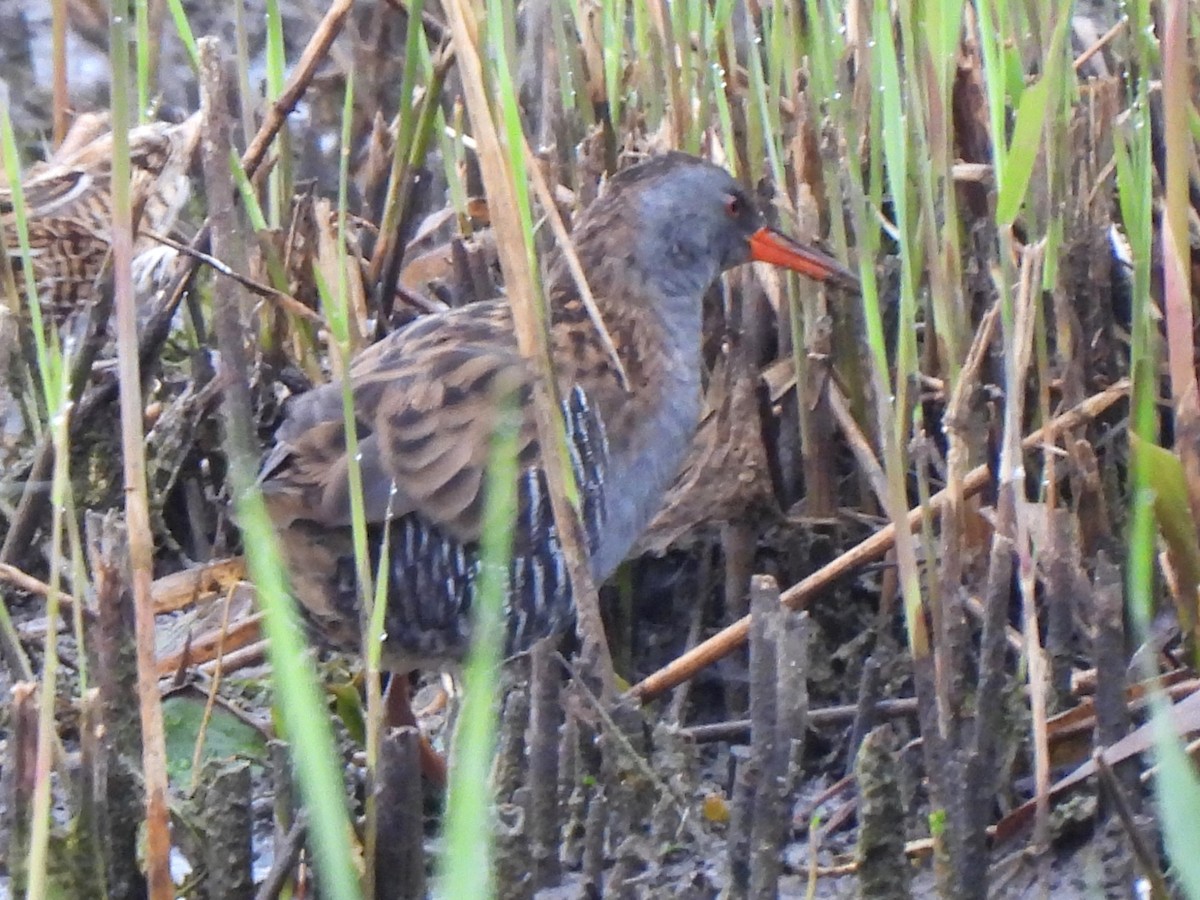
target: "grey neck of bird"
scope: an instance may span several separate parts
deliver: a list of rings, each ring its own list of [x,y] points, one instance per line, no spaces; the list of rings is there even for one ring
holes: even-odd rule
[[[701,406],[701,343],[702,295],[708,285],[680,278],[639,278],[641,267],[599,265],[592,265],[592,287],[630,377],[631,394],[616,399],[605,420],[609,448],[605,496],[605,525],[602,539],[591,559],[594,578],[604,580],[615,570],[661,506],[663,495],[680,471],[699,421]],[[632,359],[633,351],[651,358]],[[613,431],[622,424],[620,435]]]
[[[669,256],[648,280],[646,285],[659,299],[656,305],[666,323],[682,327],[698,324],[704,296],[720,274],[715,261],[703,258],[694,260],[681,258],[683,254],[678,250]],[[664,262],[674,263],[665,266]]]
[[[664,294],[662,302],[653,312],[662,330],[661,341],[674,360],[691,374],[699,385],[701,359],[703,294],[707,288],[700,288],[687,294]]]

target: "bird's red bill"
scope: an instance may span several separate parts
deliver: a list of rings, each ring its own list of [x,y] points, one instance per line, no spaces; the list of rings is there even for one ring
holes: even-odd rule
[[[838,261],[771,228],[763,227],[750,236],[751,259],[791,269],[817,281],[829,281],[857,289],[858,278]]]

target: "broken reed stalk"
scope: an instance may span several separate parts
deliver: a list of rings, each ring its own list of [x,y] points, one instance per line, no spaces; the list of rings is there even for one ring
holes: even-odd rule
[[[682,646],[688,651],[698,644],[712,595],[711,585],[714,562],[710,554],[702,554],[697,581],[696,601],[689,611],[688,629]],[[688,701],[690,683],[685,683],[673,696],[663,719],[678,726],[682,725]]]
[[[68,5],[67,0],[54,0],[51,4],[52,12],[51,40],[52,76],[52,145],[57,148],[61,145],[68,132],[68,118],[70,107],[67,57]]]
[[[542,640],[535,644],[530,653],[530,711],[526,745],[528,760],[527,782],[529,786],[526,827],[529,843],[529,862],[534,891],[557,884],[560,874],[558,835],[563,812],[559,804],[559,733],[563,717],[559,671],[553,660],[554,651],[549,640]]]
[[[1016,517],[1017,556],[1030,707],[1036,795],[1038,802],[1034,839],[1035,850],[1043,856],[1049,839],[1048,798],[1050,771],[1047,730],[1049,675],[1046,656],[1041,640],[1041,628],[1035,596],[1035,556],[1030,535],[1031,527],[1029,505],[1019,504]],[[1017,352],[1006,352],[1013,377],[1011,385],[1005,389],[1020,395],[1019,386],[1027,383],[1034,349],[1034,330],[1039,319],[1042,275],[1046,243],[1044,239],[1022,249],[1016,318],[1013,329]],[[1005,428],[1014,428],[1014,434],[1004,436],[1005,443],[1012,445],[1014,470],[1010,480],[1002,473],[1002,479],[1011,481],[1015,492],[1023,489],[1019,428],[1024,416],[1024,401],[1022,396],[1009,396],[1005,405]],[[998,664],[1002,667],[1004,638],[996,634]],[[1040,372],[1038,382],[1044,385],[1046,380]],[[1048,455],[1048,462],[1052,465],[1052,455]]]
[[[221,367],[218,376],[223,384],[222,401],[225,447],[231,470],[231,482],[236,492],[253,483],[257,455],[251,430],[253,412],[249,386],[250,370],[245,337],[247,331],[244,312],[250,305],[246,289],[233,279],[217,273],[214,281],[213,324],[219,350]],[[230,153],[228,117],[219,99],[225,96],[222,55],[215,38],[204,38],[199,41],[200,69],[204,123],[201,151],[204,174],[211,192],[209,202],[210,240],[214,254],[234,270],[243,271],[247,268],[241,228],[233,205],[235,193],[227,161]]]
[[[17,894],[25,896],[30,875],[27,864],[31,839],[31,827],[36,774],[37,736],[39,713],[39,698],[36,682],[22,681],[14,684],[10,691],[9,720],[10,724],[9,747],[6,754],[5,793],[4,802],[6,813],[4,824],[8,835],[7,853],[12,887]]]
[[[497,885],[488,900],[523,900],[533,894],[530,888],[531,876],[527,854],[528,838],[526,807],[519,803],[498,802],[495,806],[491,828],[494,832],[495,880]]]
[[[749,616],[739,620],[630,688],[628,695],[646,703],[694,676],[700,670],[723,658],[747,641],[749,630]],[[794,610],[803,608],[817,595],[841,578],[864,565],[880,558],[893,546],[896,535],[896,524],[889,524],[836,559],[783,592],[781,602]],[[1129,393],[1129,379],[1122,379],[1103,391],[1094,395],[1026,437],[1021,444],[1025,451],[1032,450],[1063,432],[1098,416]],[[909,511],[906,525],[911,529],[919,528],[925,515],[940,516],[947,509],[950,499],[948,491],[944,489],[933,496],[929,510],[919,506]],[[974,468],[962,480],[959,495],[965,499],[979,493],[991,482],[991,473],[987,465]]]
[[[151,593],[154,548],[150,521],[135,286],[132,275],[134,224],[131,197],[131,165],[127,126],[129,122],[129,87],[128,0],[115,0],[110,15],[111,110],[113,125],[112,201],[111,243],[118,364],[118,387],[125,494],[125,516],[128,539],[130,583],[134,601],[137,656],[137,693],[141,715],[143,776],[145,781],[146,868],[150,900],[171,900],[175,895],[169,860],[171,845],[165,739],[155,657],[156,629]]]
[[[781,611],[780,626],[775,635],[777,676],[776,693],[780,701],[777,708],[776,737],[777,770],[780,776],[779,791],[789,816],[791,809],[790,798],[794,797],[802,778],[803,759],[807,729],[810,722],[808,688],[810,629],[809,613],[805,612]]]
[[[602,896],[601,892],[605,854],[605,823],[608,818],[609,803],[603,784],[599,783],[587,804],[583,825],[580,852],[580,870],[584,886],[590,896]]]
[[[102,802],[106,769],[103,763],[103,751],[104,725],[102,703],[99,688],[89,687],[80,700],[80,719],[79,732],[80,762],[76,791],[79,801],[74,830],[80,848],[74,863],[75,870],[80,873],[79,882],[87,888],[89,896],[110,896],[105,883],[105,853],[108,835],[104,833],[102,813],[105,809]]]
[[[723,581],[724,621],[751,621],[750,616],[750,592],[757,552],[758,536],[756,529],[747,520],[726,522],[720,529],[720,552],[724,562]],[[726,684],[724,691],[726,707],[730,714],[738,715],[743,714],[749,709],[749,686],[743,683]],[[742,652],[736,662],[738,666],[747,664],[746,654]]]
[[[206,836],[203,842],[203,858],[207,868],[206,896],[226,898],[230,900],[251,900],[255,894],[252,870],[252,817],[250,763],[240,759],[223,760],[213,759],[204,765],[197,792],[199,811],[197,825],[198,831]]]
[[[128,685],[136,679],[136,661],[134,615],[126,577],[128,566],[126,534],[115,511],[104,514],[86,513],[85,527],[89,566],[93,575],[97,615],[95,626],[87,631],[89,653],[94,661],[93,671],[99,691],[99,719],[102,726],[96,749],[99,814],[95,821],[102,823],[106,886],[110,897],[144,896],[147,888],[138,863],[138,833],[141,816],[140,779],[135,770],[140,738],[138,712],[128,699]]]
[[[1092,640],[1092,657],[1096,665],[1094,704],[1096,725],[1096,744],[1110,747],[1130,732],[1131,711],[1127,702],[1125,598],[1124,574],[1105,551],[1099,550],[1096,555],[1090,585],[1085,581],[1084,587],[1089,589],[1094,611],[1095,633]],[[1125,786],[1133,789],[1137,780],[1137,765],[1124,762],[1115,764]]]
[[[966,516],[962,486],[968,472],[970,441],[967,432],[971,416],[971,402],[981,387],[981,370],[991,348],[1001,309],[998,297],[983,315],[946,405],[943,422],[946,445],[946,482],[947,506],[942,516],[937,552],[940,560],[937,604],[931,610],[938,664],[935,674],[935,711],[937,728],[922,728],[924,734],[950,734],[951,711],[962,707],[964,702],[967,649],[970,643],[963,592],[963,548]],[[937,741],[925,748],[930,770],[936,770],[941,749]],[[934,799],[942,806],[940,795]]]
[[[858,786],[858,817],[859,827],[855,858],[858,878],[858,896],[878,900],[899,900],[910,897],[911,868],[906,857],[903,823],[905,811],[899,790],[896,741],[890,725],[884,725],[868,733],[857,755],[854,767],[855,779]]]
[[[1046,649],[1050,672],[1048,688],[1050,708],[1056,714],[1072,705],[1071,682],[1075,659],[1073,610],[1086,609],[1089,603],[1095,602],[1097,632],[1101,616],[1098,597],[1093,601],[1087,590],[1082,557],[1082,547],[1075,512],[1065,508],[1045,509],[1048,534],[1045,553]],[[1118,663],[1115,671],[1122,671],[1125,665]],[[1092,642],[1093,652],[1098,645]]]
[[[775,579],[767,575],[754,575],[750,581],[750,604],[752,620],[750,651],[750,710],[752,725],[752,742],[750,750],[758,776],[755,783],[750,826],[750,870],[748,897],[752,900],[768,900],[778,895],[778,884],[782,869],[780,849],[785,844],[785,829],[790,823],[790,816],[784,816],[784,796],[779,792],[786,773],[780,765],[785,761],[779,752],[779,715],[780,699],[777,695],[778,677],[776,636],[781,631],[780,618],[790,612],[779,603],[779,589]]]
[[[502,681],[500,690],[501,698],[495,756],[489,779],[495,796],[503,801],[511,799],[528,780],[526,738],[530,717],[530,698],[531,692],[528,680],[528,658],[521,658],[519,662],[503,671],[500,675]]]
[[[424,846],[422,779],[420,765],[420,733],[415,727],[390,729],[381,736],[378,767],[372,780],[372,790],[377,796],[377,839],[373,862],[375,867],[375,900],[422,900],[426,895]]]
[[[761,775],[751,754],[744,752],[742,756],[737,756],[732,791],[729,837],[727,843],[726,854],[728,893],[731,898],[748,898],[750,881],[750,848],[754,817],[753,808],[758,783]]]
[[[559,825],[558,852],[560,863],[567,868],[581,871],[585,836],[585,820],[587,813],[587,796],[591,788],[588,770],[588,755],[583,742],[580,718],[572,709],[567,716],[560,736],[558,770],[558,803],[562,814]],[[570,710],[570,698],[568,694],[563,696],[565,706]],[[588,751],[595,748],[589,739],[586,743]]]
[[[847,777],[853,774],[860,747],[870,732],[875,729],[878,717],[877,707],[881,699],[882,689],[882,668],[876,654],[865,659],[860,677],[855,712],[847,745],[847,758],[844,772]]]
[[[828,406],[843,436],[850,448],[860,471],[864,474],[880,507],[884,506],[887,494],[886,475],[876,456],[869,440],[855,421],[849,399],[837,381],[831,378],[824,380],[824,384]],[[796,391],[800,390],[800,378],[796,379]],[[811,454],[818,456],[827,454]]]

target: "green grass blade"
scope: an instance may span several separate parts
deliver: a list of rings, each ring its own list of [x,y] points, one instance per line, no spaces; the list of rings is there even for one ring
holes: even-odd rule
[[[446,851],[441,860],[436,896],[450,900],[469,897],[485,900],[496,895],[491,860],[492,830],[491,795],[489,777],[497,730],[498,679],[495,674],[501,658],[506,630],[504,610],[509,581],[513,523],[517,504],[517,414],[513,396],[501,405],[500,424],[494,436],[486,483],[483,535],[472,622],[472,647],[464,673],[464,696],[455,743],[445,822]]]
[[[1200,786],[1192,761],[1181,746],[1172,722],[1170,707],[1162,696],[1153,700],[1153,726],[1159,775],[1155,780],[1155,795],[1163,816],[1163,838],[1175,873],[1188,898],[1200,898],[1200,857],[1195,850],[1200,843],[1200,821],[1195,814],[1200,808]]]
[[[185,10],[183,6],[183,0],[167,0],[167,4],[178,35],[185,48],[194,71],[199,71],[199,53],[197,43]]]
[[[150,29],[150,18],[149,0],[135,0],[134,6],[135,14],[136,52],[136,87],[137,107],[136,116],[139,124],[148,121],[150,104],[150,83],[152,75],[152,64],[151,53],[153,45]]]
[[[32,265],[33,253],[29,240],[28,215],[22,183],[18,149],[5,91],[0,104],[0,154],[3,158],[5,176],[9,186],[13,217],[22,267],[23,281],[26,303],[35,340],[35,358],[41,380],[42,396],[46,411],[54,408],[54,393],[46,375],[51,371],[48,344]]]
[[[238,520],[245,537],[247,567],[258,593],[259,603],[264,612],[263,628],[266,635],[276,699],[283,725],[285,739],[289,742],[301,793],[310,816],[310,836],[316,857],[316,870],[323,892],[335,900],[354,900],[361,897],[353,852],[354,842],[338,751],[315,673],[304,644],[304,628],[286,588],[283,562],[275,542],[273,527],[259,491],[244,492],[236,502]]]
[[[1041,141],[1041,137],[1050,85],[1050,79],[1043,77],[1024,91],[1018,105],[1014,130],[1010,148],[1004,155],[1008,162],[1003,181],[999,183],[996,213],[997,224],[1008,227],[1014,222],[1024,200],[1033,171]]]

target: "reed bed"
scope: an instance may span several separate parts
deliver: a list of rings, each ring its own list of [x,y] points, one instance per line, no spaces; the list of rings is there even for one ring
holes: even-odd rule
[[[54,76],[40,122],[25,97],[0,96],[4,310],[0,311],[0,646],[8,704],[3,831],[8,891],[18,896],[447,897],[1200,896],[1195,766],[1200,504],[1193,267],[1197,220],[1196,11],[1186,3],[834,2],[590,3],[574,0],[335,3],[319,12],[270,1],[218,12],[178,0],[115,5],[103,30],[65,0],[53,0]],[[514,511],[512,434],[497,433],[490,481],[479,641],[465,670],[457,730],[432,708],[423,722],[452,761],[445,797],[418,780],[416,732],[385,727],[378,652],[356,661],[308,648],[254,476],[288,396],[341,375],[363,346],[432,310],[507,293],[524,355],[548,367],[541,268],[610,173],[668,148],[709,156],[753,189],[774,222],[844,260],[862,279],[857,298],[756,267],[730,275],[705,305],[706,416],[669,501],[613,584],[591,585],[573,524],[576,490],[566,466],[548,475],[580,605],[577,639],[501,664],[498,628]],[[388,554],[372,560],[360,491],[352,517],[366,646],[380,646]],[[104,85],[82,84],[65,51],[65,34],[110,64]],[[64,305],[47,258],[99,259]],[[558,404],[538,395],[536,416],[543,447],[562,442]],[[64,214],[50,188],[83,172],[81,205]],[[89,105],[108,117],[80,138]],[[144,153],[142,140],[167,140],[165,158]]]

